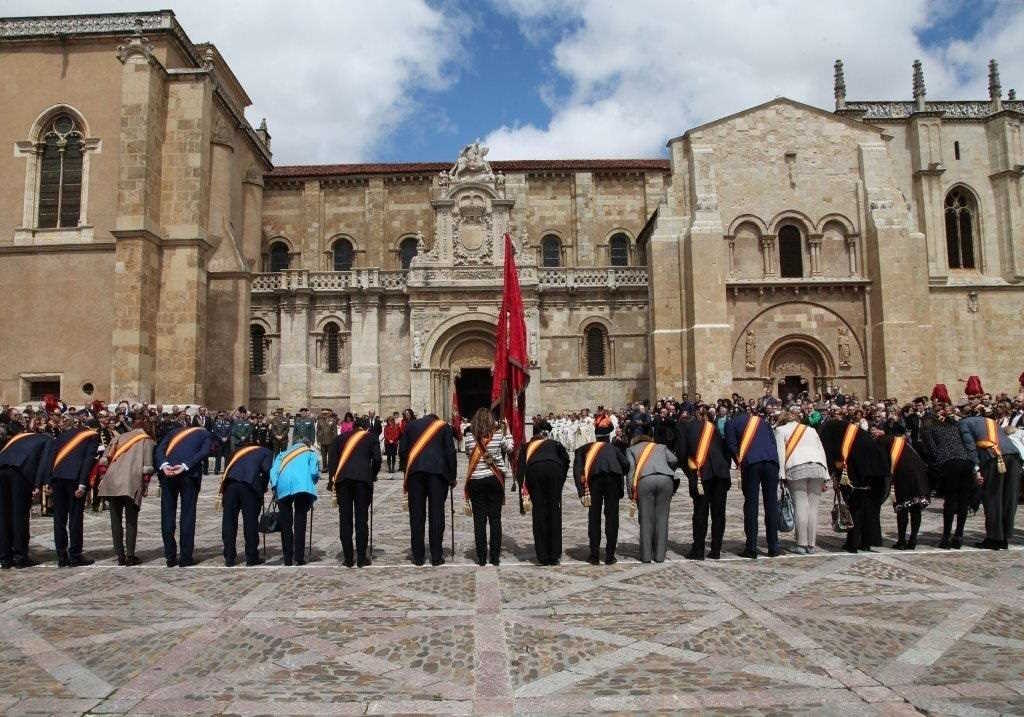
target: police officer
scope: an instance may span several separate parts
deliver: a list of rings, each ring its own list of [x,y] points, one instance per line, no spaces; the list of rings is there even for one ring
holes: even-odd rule
[[[532,506],[532,523],[537,561],[541,565],[559,565],[562,550],[562,525],[561,502],[562,491],[568,472],[570,459],[567,451],[562,444],[550,438],[551,425],[545,420],[539,419],[533,423],[533,439],[520,449],[517,480],[522,485],[524,481]]]
[[[83,513],[89,474],[96,461],[99,437],[95,431],[82,428],[74,418],[65,417],[62,422],[62,432],[48,445],[49,449],[44,459],[43,482],[52,489],[53,497],[54,538],[59,567],[72,567],[90,565],[95,561],[82,554],[83,544]]]
[[[322,465],[327,466],[330,460],[330,452],[335,446],[336,440],[339,434],[337,417],[333,412],[326,408],[322,408],[319,415],[316,420],[316,439],[321,451]]]
[[[445,526],[444,505],[448,490],[456,485],[457,457],[453,431],[448,423],[433,414],[428,414],[420,418],[408,421],[400,439],[399,452],[406,470],[403,491],[407,494],[410,519],[412,556],[414,564],[423,566],[425,558],[424,531],[429,500],[429,540],[431,563],[435,566],[444,564],[443,551],[443,535]]]
[[[194,564],[193,556],[197,502],[201,486],[201,466],[212,450],[214,437],[204,428],[195,426],[179,426],[160,441],[154,452],[154,464],[158,467],[161,492],[161,527],[165,558],[168,568],[177,565],[185,568]],[[179,555],[175,535],[179,498],[181,502],[180,517],[181,541]]]
[[[382,462],[379,442],[368,420],[362,418],[357,421],[355,430],[335,438],[335,443],[329,450],[329,463],[327,469],[337,497],[340,524],[339,528],[345,567],[352,567],[355,563],[360,567],[371,565],[372,556],[367,554],[368,530],[368,512],[373,499],[373,490]],[[355,530],[355,550],[353,553],[353,521]]]
[[[251,441],[239,447],[230,460],[221,479],[220,490],[223,511],[222,522],[223,553],[226,566],[233,567],[237,561],[236,543],[239,511],[242,515],[246,566],[254,566],[262,563],[258,549],[258,523],[260,510],[267,487],[273,456],[268,449]]]
[[[284,450],[288,446],[288,442],[290,427],[290,420],[285,416],[282,408],[275,408],[274,415],[270,423],[270,439],[271,443],[270,447],[275,455]]]
[[[53,439],[48,434],[28,431],[14,434],[6,442],[0,453],[0,569],[33,567],[38,564],[29,557],[29,518],[33,493],[37,492],[47,466],[43,460]]]
[[[575,450],[573,465],[574,478],[578,494],[583,505],[588,508],[589,563],[598,565],[601,536],[601,519],[603,511],[605,522],[605,563],[609,565],[616,563],[615,553],[617,545],[619,514],[619,502],[624,494],[624,477],[629,469],[629,463],[623,452],[613,444],[597,441],[580,446]]]
[[[253,426],[246,408],[242,406],[237,409],[235,420],[231,423],[230,442],[230,454],[232,457],[239,447],[252,441]]]
[[[316,430],[315,423],[308,408],[301,408],[299,416],[294,419],[293,437],[292,440],[293,444],[301,441],[305,441],[310,445],[314,445],[316,438]]]
[[[214,473],[220,473],[229,460],[231,427],[232,423],[230,418],[225,411],[219,411],[213,423],[212,434],[216,440],[214,458]],[[209,463],[209,458],[204,462]]]
[[[739,555],[751,559],[757,559],[759,490],[763,495],[766,538],[769,558],[780,554],[777,525],[778,509],[778,453],[774,433],[768,422],[759,415],[740,412],[726,423],[726,441],[729,454],[740,468],[744,501],[744,526],[746,538],[745,550]]]
[[[724,442],[718,430],[707,414],[701,414],[699,418],[686,419],[678,424],[676,454],[688,478],[689,494],[694,503],[693,526],[693,542],[687,558],[693,560],[704,560],[709,514],[711,521],[711,548],[706,557],[716,560],[720,558],[725,522],[727,493],[731,485],[729,460],[726,455]]]

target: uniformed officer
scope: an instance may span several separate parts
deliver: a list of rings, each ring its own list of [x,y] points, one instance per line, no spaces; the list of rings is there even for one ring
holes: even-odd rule
[[[329,456],[328,473],[337,497],[340,524],[339,528],[345,567],[352,567],[355,563],[360,567],[371,565],[372,556],[367,553],[368,533],[368,512],[373,499],[373,490],[382,462],[380,445],[367,419],[358,419],[355,430],[342,436],[337,436],[334,444],[328,451]],[[355,551],[353,551],[353,521],[355,530]]]
[[[230,458],[230,454],[231,448],[230,443],[231,429],[232,421],[226,412],[220,410],[213,422],[212,433],[216,440],[214,451],[214,473],[220,474]],[[204,462],[209,463],[209,458]]]
[[[703,416],[678,423],[676,454],[688,478],[689,494],[694,503],[693,526],[693,542],[687,558],[694,560],[704,560],[709,516],[711,520],[711,547],[706,557],[716,560],[720,558],[725,522],[727,493],[731,485],[729,460],[726,455],[724,442],[714,423]]]
[[[253,430],[253,426],[246,408],[242,406],[238,408],[236,418],[232,421],[230,437],[230,455],[232,456],[238,448],[247,443],[251,442]]]
[[[219,490],[222,502],[222,537],[225,565],[231,567],[235,565],[237,556],[236,545],[239,511],[242,515],[245,558],[247,567],[262,564],[258,548],[259,535],[258,528],[259,515],[268,483],[273,456],[268,449],[251,441],[239,447],[230,460],[222,477]]]
[[[757,559],[759,491],[763,494],[766,538],[769,558],[780,554],[777,525],[778,511],[778,454],[774,433],[768,422],[759,415],[741,412],[726,423],[726,442],[729,454],[740,468],[744,501],[744,525],[746,544],[741,557]]]
[[[194,565],[193,554],[197,503],[202,481],[201,465],[212,450],[214,438],[205,428],[197,427],[179,427],[167,434],[154,450],[154,464],[158,467],[161,492],[161,527],[166,564],[169,568],[178,565],[186,567]],[[179,497],[181,501],[180,518],[181,540],[179,556],[175,535]]]
[[[578,494],[583,505],[588,508],[589,563],[598,565],[601,536],[601,519],[603,511],[605,522],[605,563],[610,565],[616,562],[615,552],[617,545],[619,514],[619,502],[624,494],[624,477],[629,469],[629,464],[623,452],[613,444],[600,441],[580,445],[575,451],[573,465],[574,478]]]
[[[315,444],[316,434],[315,422],[311,416],[308,408],[302,408],[299,415],[294,420],[293,436],[292,440],[293,444],[302,441],[306,441],[311,446]]]
[[[977,547],[996,550],[1008,548],[1009,541],[1013,538],[1015,517],[1018,503],[1018,495],[1021,478],[1021,459],[1019,451],[994,418],[981,415],[979,410],[979,414],[961,419],[958,424],[964,446],[967,450],[973,463],[976,480],[982,489],[982,501],[984,506],[986,537]]]
[[[425,558],[424,531],[427,514],[427,504],[429,499],[429,539],[431,562],[435,566],[444,564],[443,551],[443,536],[445,525],[444,504],[448,490],[456,485],[457,457],[454,436],[449,424],[434,414],[428,414],[422,417],[408,421],[400,439],[399,451],[405,470],[403,490],[407,495],[410,518],[412,556],[414,564],[423,566]]]
[[[562,549],[562,523],[561,500],[563,487],[568,474],[570,459],[567,451],[561,443],[550,438],[551,425],[541,418],[533,423],[533,439],[521,448],[517,464],[519,472],[517,480],[521,486],[524,482],[532,505],[532,523],[537,561],[541,565],[559,565]]]
[[[54,537],[59,567],[72,567],[90,565],[95,561],[83,555],[83,515],[88,477],[97,459],[99,436],[94,430],[82,428],[74,418],[66,417],[62,423],[62,432],[49,444],[45,462],[43,483],[49,486],[53,494]]]
[[[46,471],[46,464],[43,459],[47,454],[49,445],[53,439],[48,434],[24,431],[11,436],[0,451],[0,568],[26,568],[39,564],[29,557],[29,518],[33,493],[37,492]]]
[[[335,447],[335,443],[338,436],[338,421],[337,417],[333,412],[326,408],[322,408],[315,422],[316,428],[316,437],[321,453],[322,465],[326,467],[330,459],[330,451]]]
[[[275,408],[274,415],[270,423],[270,431],[271,449],[275,455],[285,449],[288,445],[290,425],[289,419],[285,416],[282,408]]]

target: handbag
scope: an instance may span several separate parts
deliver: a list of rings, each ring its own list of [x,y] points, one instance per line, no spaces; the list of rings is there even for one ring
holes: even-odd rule
[[[838,487],[836,488],[834,502],[831,514],[833,530],[836,532],[846,532],[853,528],[854,524],[851,513]]]
[[[263,511],[260,517],[259,524],[259,531],[264,534],[269,533],[276,533],[281,531],[279,516],[278,503],[275,497],[271,503],[269,508]]]
[[[778,530],[781,532],[789,532],[793,530],[795,522],[795,510],[793,498],[784,482],[781,486],[781,493],[778,504]]]

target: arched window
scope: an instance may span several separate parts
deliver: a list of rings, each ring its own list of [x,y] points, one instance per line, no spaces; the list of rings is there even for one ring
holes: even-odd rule
[[[606,376],[606,332],[600,325],[591,325],[585,331],[586,367],[588,376]]]
[[[647,266],[647,239],[638,237],[636,245],[636,264]]]
[[[561,243],[557,236],[551,235],[545,235],[541,241],[541,252],[542,266],[547,267],[559,267],[561,264]]]
[[[276,242],[271,245],[269,255],[269,272],[279,272],[289,269],[290,263],[289,247],[283,242]]]
[[[265,331],[263,327],[257,324],[250,325],[250,373],[259,375],[264,374],[266,369],[265,354]]]
[[[324,348],[326,355],[324,370],[329,373],[339,373],[341,364],[340,357],[340,332],[338,324],[332,322],[325,325],[324,330]]]
[[[399,257],[402,270],[408,270],[411,266],[412,259],[418,254],[417,238],[413,237],[409,237],[402,240],[399,246]]]
[[[43,144],[40,166],[40,179],[38,197],[38,227],[43,228],[78,227],[81,205],[83,166],[83,132],[71,115],[63,113],[56,116],[47,126],[41,137]]]
[[[799,278],[803,276],[802,238],[799,229],[792,225],[785,225],[778,231],[780,276],[786,278]]]
[[[351,242],[343,238],[335,241],[332,248],[333,258],[333,271],[348,271],[352,269],[354,261],[354,251]]]
[[[609,245],[610,266],[628,266],[629,260],[629,238],[624,234],[619,233],[610,238]]]
[[[976,269],[975,243],[977,208],[974,198],[965,188],[956,187],[947,194],[945,201],[945,226],[949,269]]]

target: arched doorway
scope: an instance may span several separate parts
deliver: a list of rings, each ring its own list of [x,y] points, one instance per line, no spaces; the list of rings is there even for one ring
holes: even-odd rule
[[[766,354],[767,369],[765,375],[770,377],[771,384],[780,399],[784,401],[793,400],[805,392],[813,396],[828,376],[832,374],[827,353],[814,340],[807,337],[781,339]]]
[[[455,324],[442,332],[434,344],[430,357],[430,367],[432,378],[432,408],[438,416],[451,417],[453,393],[457,397],[460,415],[469,418],[479,407],[488,407],[490,403],[491,377],[495,348],[495,326],[485,319],[472,319]]]

